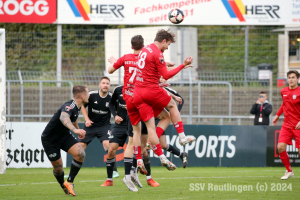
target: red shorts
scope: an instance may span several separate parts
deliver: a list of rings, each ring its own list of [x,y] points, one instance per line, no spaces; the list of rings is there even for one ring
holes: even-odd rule
[[[278,142],[279,143],[285,143],[289,145],[292,145],[292,139],[295,138],[296,148],[300,148],[300,130],[296,130],[294,127],[293,129],[283,126],[282,127],[280,131]]]
[[[131,96],[124,94],[123,93],[123,97],[126,103],[127,108],[127,112],[129,116],[131,124],[134,125],[135,125],[139,122],[143,120],[142,119],[140,115],[138,110],[133,103],[132,104],[133,98]]]
[[[171,97],[167,92],[167,91],[158,86],[154,88],[147,88],[135,87],[134,92],[133,104],[136,106],[139,111],[141,117],[144,122],[147,121],[153,117],[157,117],[169,103],[171,99]]]

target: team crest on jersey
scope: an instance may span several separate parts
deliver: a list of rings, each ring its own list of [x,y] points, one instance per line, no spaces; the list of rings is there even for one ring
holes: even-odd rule
[[[109,107],[109,102],[106,102],[106,107]]]
[[[163,64],[164,62],[164,58],[163,57],[159,57],[160,62]]]
[[[72,109],[70,106],[66,106],[65,109],[66,111],[70,111],[70,109]]]
[[[297,97],[297,95],[293,95],[293,96],[294,101]]]

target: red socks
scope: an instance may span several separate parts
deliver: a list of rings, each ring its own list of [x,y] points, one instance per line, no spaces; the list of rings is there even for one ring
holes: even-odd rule
[[[135,155],[137,160],[140,159],[142,159],[141,150],[141,146],[133,146],[134,151],[134,155]]]
[[[157,145],[153,145],[154,150],[153,148],[153,150],[157,156],[161,156],[163,154],[162,150],[161,145],[159,142]]]
[[[161,136],[164,132],[164,130],[162,128],[158,127],[156,129],[156,133],[159,139]]]
[[[178,133],[179,134],[184,132],[183,124],[182,121],[178,121],[180,122],[174,123],[174,127],[175,127]]]
[[[279,153],[279,155],[281,160],[284,165],[288,171],[288,172],[292,172],[291,166],[290,164],[289,157],[286,151],[285,151],[281,153]]]

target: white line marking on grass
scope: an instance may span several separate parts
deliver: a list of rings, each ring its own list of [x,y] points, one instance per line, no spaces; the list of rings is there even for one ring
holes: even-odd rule
[[[242,173],[247,172],[254,172],[269,171],[285,171],[284,169],[282,170],[250,170],[236,171],[233,172],[240,172]],[[204,171],[200,170],[198,171],[187,171],[187,173],[191,172],[195,173],[196,172],[198,173],[201,172],[199,173],[204,172],[212,172],[216,173],[221,172],[225,172],[227,173],[232,171]],[[151,170],[151,172],[160,173],[165,173],[165,171],[159,171]],[[293,171],[295,171],[294,169]]]
[[[186,177],[168,178],[154,178],[157,179],[161,179],[159,180],[168,179],[200,179],[207,179],[211,178],[211,179],[228,178],[240,178],[244,177],[251,178],[257,178],[274,177],[272,176],[215,176],[213,177]],[[43,184],[54,184],[58,182],[40,182],[38,183],[28,183],[10,184],[6,184],[0,185],[0,187],[3,186],[14,186],[33,184],[32,185],[38,184],[36,185]],[[87,182],[102,182],[106,180],[106,179],[104,180],[93,180],[77,181],[78,182],[86,183]],[[120,180],[113,180],[116,181],[122,181]],[[298,177],[293,177],[296,178]]]
[[[6,172],[7,175],[16,174],[37,174],[37,172],[21,172],[15,173],[11,173],[7,171]],[[38,174],[47,173],[51,174],[50,173],[52,174],[52,172],[38,172]]]
[[[109,197],[104,197],[107,198],[119,198],[124,196],[111,196]]]

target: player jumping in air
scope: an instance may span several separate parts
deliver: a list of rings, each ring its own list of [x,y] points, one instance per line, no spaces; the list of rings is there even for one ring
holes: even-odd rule
[[[139,171],[143,174],[147,174],[144,164],[142,159],[141,152],[146,146],[147,140],[141,141],[141,128],[140,122],[142,119],[138,110],[132,102],[133,100],[133,96],[135,77],[138,70],[136,64],[138,60],[138,54],[144,46],[144,40],[141,35],[137,35],[131,38],[132,49],[134,50],[134,54],[127,54],[117,60],[113,57],[110,58],[109,61],[111,64],[108,69],[108,72],[111,74],[118,69],[124,65],[124,78],[123,97],[125,101],[127,106],[127,110],[133,129],[133,144],[135,145],[135,149],[134,153],[136,157],[137,161],[137,167]],[[168,112],[164,110],[157,110],[154,108],[155,112],[157,112],[161,118],[161,120],[158,126],[160,129],[165,130],[170,122],[170,117]],[[169,170],[173,170],[177,167],[170,162],[166,159],[161,159],[162,165],[167,167]]]
[[[162,135],[165,129],[158,126],[155,130],[155,122],[154,120],[163,109],[166,108],[170,111],[171,119],[179,135],[179,144],[184,145],[195,141],[195,137],[188,137],[185,135],[183,125],[180,114],[174,101],[168,93],[158,85],[160,77],[162,76],[167,80],[171,78],[184,68],[192,63],[193,59],[192,57],[187,57],[182,64],[169,71],[164,60],[163,52],[168,49],[170,44],[175,42],[175,33],[161,29],[157,32],[156,37],[153,43],[143,48],[139,54],[138,66],[133,97],[133,103],[139,111],[141,117],[147,127],[150,142],[154,147],[154,151],[161,160],[162,164],[169,169],[170,167],[176,166],[168,160],[162,152],[158,137]],[[139,150],[137,146],[133,147]],[[140,152],[136,153],[140,155]]]

